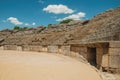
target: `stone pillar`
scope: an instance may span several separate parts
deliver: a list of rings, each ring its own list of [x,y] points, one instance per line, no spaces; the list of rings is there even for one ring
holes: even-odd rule
[[[101,47],[97,47],[99,48],[96,48],[96,57],[97,67],[100,68],[101,66],[106,67],[108,67],[108,54],[107,56],[108,52],[108,48]]]
[[[108,64],[109,60],[108,56],[109,58],[108,54],[103,54],[102,59],[101,68],[103,71],[107,71],[109,68],[109,64],[108,66],[109,62]]]

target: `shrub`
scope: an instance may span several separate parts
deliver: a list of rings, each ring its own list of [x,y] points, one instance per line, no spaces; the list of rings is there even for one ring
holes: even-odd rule
[[[20,27],[19,26],[15,26],[14,29],[15,30],[20,30]]]
[[[59,23],[61,24],[65,24],[70,22],[74,20],[72,19],[65,19],[67,20],[63,20]]]
[[[29,28],[27,27],[23,27],[23,28],[19,26],[15,26],[13,30],[20,30],[18,31],[23,30],[25,30]]]

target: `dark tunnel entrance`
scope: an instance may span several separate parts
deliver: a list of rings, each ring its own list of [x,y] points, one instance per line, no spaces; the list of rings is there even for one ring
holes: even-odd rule
[[[96,48],[88,48],[88,53],[87,58],[89,63],[94,66],[97,67],[96,56]]]

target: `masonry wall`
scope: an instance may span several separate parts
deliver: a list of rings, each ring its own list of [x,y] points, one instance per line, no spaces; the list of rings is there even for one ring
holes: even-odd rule
[[[24,45],[23,47],[22,45],[23,51],[30,51],[30,47],[28,45]]]
[[[58,51],[58,46],[48,46],[48,52],[51,53],[58,53],[59,49]]]
[[[120,42],[112,42],[110,43],[109,54],[109,70],[114,73],[115,72],[116,74],[116,72],[119,73],[120,73]]]
[[[37,46],[31,45],[30,47],[29,45],[29,50],[32,51],[39,51],[37,52],[41,51],[42,47],[41,46]]]
[[[64,55],[69,56],[70,54],[70,46],[68,45],[69,46],[65,45],[67,46],[64,45],[62,46],[61,47],[61,53]]]
[[[26,45],[22,46],[23,49],[21,50],[26,51],[32,51],[43,52],[47,52],[47,46],[43,46],[35,45]]]
[[[22,46],[17,46],[17,51],[23,51],[23,50]]]
[[[17,50],[17,45],[4,45],[4,50]]]
[[[109,63],[108,58],[108,47],[101,47],[103,46],[99,47],[95,46],[97,47],[93,46],[95,47],[90,46],[92,47],[88,46],[90,47],[86,46],[72,45],[71,44],[70,53],[71,51],[70,55],[72,55],[74,57],[79,57],[81,54],[86,60],[91,61],[92,61],[92,59],[96,58],[96,66],[99,70],[102,66],[103,69],[108,70],[108,65],[109,67],[108,61]],[[92,52],[91,50],[93,47],[96,51],[97,52]],[[97,55],[94,55],[95,54]]]
[[[76,45],[71,45],[70,52],[71,50],[71,54],[70,55],[74,57],[79,57],[77,56],[81,55],[85,58],[87,59],[87,47],[80,46]]]
[[[80,58],[80,54],[81,55],[86,59],[88,60],[88,57],[93,58],[91,57],[90,57],[89,53],[92,54],[89,51],[88,47],[86,46],[82,46],[75,44],[77,45],[70,45],[72,46],[67,45],[55,46],[51,45],[53,46],[47,46],[31,45],[26,45],[22,46],[12,45],[8,45],[0,46],[0,49],[3,50],[11,50],[26,51],[34,51],[45,52],[54,53],[58,53],[68,56],[77,57],[75,58]],[[102,67],[102,69],[108,71],[116,73],[120,73],[120,42],[110,42],[109,44],[109,48],[101,47],[103,46],[99,47],[95,47],[96,49],[96,59],[97,67],[100,68]]]

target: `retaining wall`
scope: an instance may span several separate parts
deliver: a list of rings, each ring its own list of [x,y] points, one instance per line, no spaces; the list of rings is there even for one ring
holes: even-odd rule
[[[72,55],[74,57],[79,57],[77,56],[81,55],[85,58],[87,59],[87,47],[75,45],[72,45],[70,49],[71,54],[69,55]]]
[[[57,53],[62,54],[68,56],[79,58],[80,58],[80,55],[82,55],[86,60],[91,61],[94,57],[96,58],[96,62],[97,66],[99,69],[101,68],[106,71],[109,71],[115,73],[120,73],[120,42],[109,42],[109,47],[104,47],[100,46],[102,47],[98,46],[100,47],[95,46],[93,47],[92,45],[92,47],[85,45],[81,46],[77,44],[75,45],[68,45],[54,46],[56,45],[47,46],[31,45],[25,45],[21,46],[13,45],[8,45],[0,46],[0,50],[11,50],[26,51],[35,51],[42,52]],[[96,53],[95,51],[96,56],[92,55],[93,54],[95,53],[93,52],[94,53],[91,52],[92,48],[95,48]]]
[[[61,46],[61,53],[64,55],[69,56],[70,54],[70,46],[69,45],[67,46]]]
[[[109,67],[110,71],[120,73],[120,42],[112,42],[110,43],[109,54]]]
[[[22,45],[22,50],[25,51],[32,51],[43,52],[47,52],[47,46],[43,46],[35,45],[24,45],[23,47]]]
[[[48,47],[48,52],[51,53],[58,53],[58,46],[48,46],[47,49]]]
[[[4,45],[4,50],[17,50],[17,45]]]

